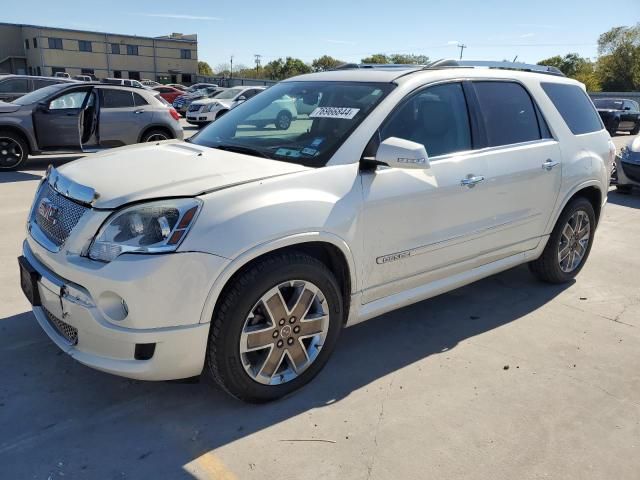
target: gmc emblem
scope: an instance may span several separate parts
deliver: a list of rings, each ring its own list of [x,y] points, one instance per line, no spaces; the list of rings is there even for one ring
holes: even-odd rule
[[[48,198],[44,198],[38,205],[38,214],[45,220],[53,225],[57,224],[60,214],[60,208],[54,205]]]

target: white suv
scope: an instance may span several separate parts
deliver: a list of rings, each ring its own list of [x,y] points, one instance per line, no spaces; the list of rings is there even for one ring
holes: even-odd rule
[[[223,91],[212,98],[205,98],[192,102],[187,111],[186,119],[188,123],[195,125],[205,125],[212,122],[246,101],[265,90],[265,87],[235,87]]]
[[[616,151],[581,83],[553,74],[515,70],[518,66],[498,64],[498,68],[463,68],[450,62],[423,68],[352,69],[306,75],[281,82],[233,110],[186,142],[167,141],[120,148],[49,170],[36,194],[20,259],[22,285],[40,325],[58,346],[81,363],[103,371],[136,379],[163,380],[198,376],[204,371],[229,393],[247,401],[266,401],[283,396],[310,381],[326,363],[343,328],[527,262],[541,280],[564,283],[578,274],[588,256],[607,193],[609,170]],[[253,127],[249,119],[287,97],[317,107],[296,117],[287,130]]]

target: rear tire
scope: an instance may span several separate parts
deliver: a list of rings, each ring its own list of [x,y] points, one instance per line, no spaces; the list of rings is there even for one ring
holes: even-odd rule
[[[316,376],[326,363],[335,346],[343,324],[344,310],[339,286],[333,274],[322,262],[302,253],[293,252],[269,256],[259,260],[225,287],[214,313],[211,325],[205,370],[216,383],[232,396],[245,401],[257,403],[275,400],[300,388]],[[267,332],[258,338],[254,336],[256,331]],[[286,310],[278,307],[282,305],[282,299]]]
[[[585,197],[575,197],[563,210],[549,238],[542,255],[536,260],[529,263],[530,270],[539,280],[550,283],[565,283],[573,279],[583,267],[589,255],[592,246],[596,224],[595,212],[590,202]],[[585,241],[584,232],[587,236]]]
[[[614,137],[618,131],[619,123],[618,121],[614,121],[614,122],[608,130],[609,133],[611,137]]]
[[[161,141],[175,138],[166,131],[162,129],[153,129],[148,131],[143,135],[141,139],[141,143]]]
[[[29,151],[29,146],[22,136],[11,131],[6,131],[0,130],[0,171],[7,171],[16,170],[22,167],[27,162]]]

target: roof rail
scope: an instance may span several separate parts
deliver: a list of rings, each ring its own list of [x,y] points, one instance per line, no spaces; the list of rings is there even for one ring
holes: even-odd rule
[[[425,66],[424,69],[455,68],[469,68],[480,67],[494,69],[517,70],[559,76],[565,76],[563,72],[557,68],[552,66],[538,65],[512,62],[486,61],[461,61],[449,59],[440,59]]]
[[[418,69],[426,67],[425,65],[409,64],[369,64],[345,63],[333,69],[336,70],[363,69],[408,69],[412,68],[414,69]]]

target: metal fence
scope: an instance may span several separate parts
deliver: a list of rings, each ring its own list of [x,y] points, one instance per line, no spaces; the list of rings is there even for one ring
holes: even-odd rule
[[[196,75],[196,83],[211,83],[216,84],[222,87],[249,86],[270,86],[275,85],[279,81],[264,79],[244,78],[214,77]]]
[[[589,96],[593,99],[600,98],[620,98],[634,100],[640,103],[640,92],[589,92]]]

